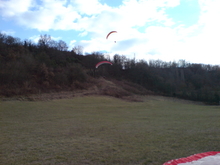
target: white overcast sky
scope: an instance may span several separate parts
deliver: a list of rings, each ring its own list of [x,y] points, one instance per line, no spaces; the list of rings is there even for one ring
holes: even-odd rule
[[[62,40],[66,42],[70,48],[80,45],[84,48],[84,53],[89,53],[95,51],[105,52],[108,54],[115,54],[124,55],[129,58],[143,59],[147,60],[152,59],[159,59],[165,61],[171,61],[183,59],[188,62],[195,63],[215,64],[220,65],[220,0],[0,0],[0,32],[24,39],[37,40],[41,34],[48,34],[56,40]],[[106,40],[106,35],[113,30],[119,32],[109,36],[109,40]]]

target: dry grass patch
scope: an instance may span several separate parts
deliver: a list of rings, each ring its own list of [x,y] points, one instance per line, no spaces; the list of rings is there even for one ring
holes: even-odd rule
[[[45,101],[59,99],[69,99],[74,97],[94,95],[101,95],[110,96],[122,99],[129,101],[132,101],[137,102],[142,101],[140,95],[152,94],[153,93],[140,86],[136,84],[129,82],[124,81],[110,80],[103,78],[96,79],[92,78],[91,78],[86,82],[82,83],[78,82],[76,82],[72,85],[71,90],[66,89],[66,90],[54,92],[40,92],[36,94],[20,95],[19,95],[12,97],[2,97],[2,100],[7,101],[5,100],[10,100],[31,101]]]

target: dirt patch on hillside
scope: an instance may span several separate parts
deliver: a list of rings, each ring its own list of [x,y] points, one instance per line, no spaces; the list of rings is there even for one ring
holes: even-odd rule
[[[7,98],[3,97],[2,100],[7,100],[34,101],[44,101],[58,99],[71,98],[76,97],[80,97],[92,95],[102,95],[114,97],[122,99],[129,101],[138,101],[138,102],[142,101],[141,95],[147,95],[152,94],[152,92],[147,90],[144,88],[136,84],[130,82],[114,80],[111,80],[103,78],[98,78],[100,79],[93,79],[88,83],[82,84],[80,85],[85,87],[80,89],[76,88],[73,88],[70,90],[55,92],[46,93],[42,92],[41,93],[22,96],[19,96]]]

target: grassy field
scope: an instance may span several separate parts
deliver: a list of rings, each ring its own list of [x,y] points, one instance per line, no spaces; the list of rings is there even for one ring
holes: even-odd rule
[[[160,165],[169,160],[187,156],[197,153],[211,151],[220,151],[220,106],[208,106],[195,104],[188,102],[162,97],[154,96],[144,97],[142,102],[127,102],[116,98],[96,96],[88,96],[84,97],[78,97],[71,99],[64,99],[48,101],[0,101],[0,126],[1,130],[0,143],[0,164],[5,165],[69,165],[120,165]]]

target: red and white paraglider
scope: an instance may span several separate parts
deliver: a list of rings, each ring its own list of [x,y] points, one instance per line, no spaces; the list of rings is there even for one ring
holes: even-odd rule
[[[164,165],[220,165],[220,151],[211,151],[213,152],[208,152],[196,154],[190,156],[185,158],[182,158],[171,160],[163,164]]]
[[[112,65],[112,63],[108,61],[100,61],[102,62],[98,62],[95,66],[95,68],[97,68],[101,65],[104,64],[108,64]]]

